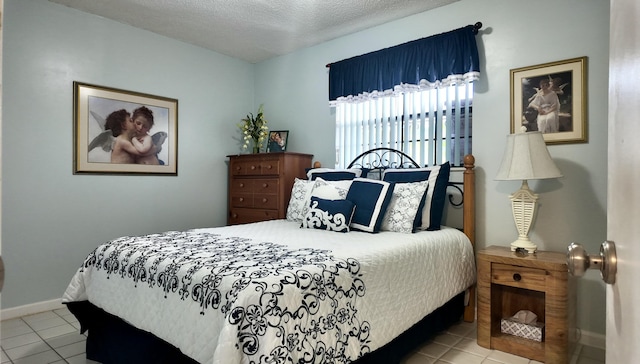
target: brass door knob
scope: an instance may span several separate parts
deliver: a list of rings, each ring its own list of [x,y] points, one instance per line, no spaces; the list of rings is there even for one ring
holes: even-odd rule
[[[610,241],[606,241],[601,244],[599,255],[589,255],[581,244],[572,243],[568,246],[567,255],[567,263],[570,274],[579,277],[583,276],[587,269],[599,269],[603,280],[608,284],[614,284],[617,271],[617,256],[614,242]]]

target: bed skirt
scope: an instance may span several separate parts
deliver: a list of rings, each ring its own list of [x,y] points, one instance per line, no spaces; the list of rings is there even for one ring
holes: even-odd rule
[[[193,364],[197,362],[181,353],[179,349],[149,333],[131,326],[121,319],[106,312],[87,301],[81,302],[71,302],[67,304],[68,308],[79,320],[82,332],[88,330],[86,345],[86,358],[105,364],[122,364],[126,363],[145,364],[174,364],[178,363]],[[464,291],[446,303],[389,343],[357,360],[353,364],[399,363],[406,356],[417,349],[429,339],[453,324],[461,320],[464,308]]]

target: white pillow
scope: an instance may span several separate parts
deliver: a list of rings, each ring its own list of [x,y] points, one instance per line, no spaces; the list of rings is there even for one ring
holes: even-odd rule
[[[321,178],[316,178],[314,181],[310,181],[313,186],[310,194],[304,204],[300,217],[302,220],[306,216],[310,206],[312,196],[327,200],[345,200],[352,182],[351,180],[333,181],[326,181]]]
[[[410,183],[396,183],[392,193],[391,200],[382,221],[381,230],[405,233],[412,233],[414,229],[414,223],[419,210],[420,204],[429,184],[428,180]]]
[[[317,178],[313,181],[314,183],[311,195],[317,197],[330,200],[344,200],[352,183],[352,180],[328,181],[321,178]]]
[[[296,178],[292,190],[286,215],[286,220],[292,221],[301,222],[305,216],[303,212],[310,202],[311,194],[315,181],[311,181],[303,179]]]

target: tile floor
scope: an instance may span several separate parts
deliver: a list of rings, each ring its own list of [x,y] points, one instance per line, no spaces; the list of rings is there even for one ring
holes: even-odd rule
[[[85,336],[79,333],[79,324],[73,315],[66,309],[60,309],[0,322],[1,338],[1,363],[26,364],[64,363],[75,364],[100,364],[85,357]],[[436,337],[404,360],[402,364],[533,364],[538,362],[498,351],[482,348],[476,344],[476,324],[462,322]],[[579,345],[570,364],[605,364],[605,350]]]

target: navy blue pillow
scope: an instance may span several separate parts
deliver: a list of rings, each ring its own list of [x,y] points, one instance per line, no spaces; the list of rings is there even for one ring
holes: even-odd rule
[[[353,180],[356,176],[356,174],[351,172],[335,171],[337,172],[327,172],[311,173],[311,180],[314,180],[318,178],[321,178],[327,181]]]
[[[353,179],[361,176],[362,170],[358,169],[338,169],[338,170],[326,168],[315,168],[307,170],[307,175],[310,180],[314,180],[318,178],[321,178],[327,181],[353,180]]]
[[[319,229],[346,233],[350,231],[350,224],[355,210],[355,206],[351,201],[345,200],[331,200],[323,199],[312,195],[309,209],[302,221],[301,227]]]
[[[411,183],[416,182],[427,181],[432,170],[432,168],[408,168],[406,169],[389,169],[384,171],[383,178],[384,181],[400,183]]]
[[[387,208],[391,199],[394,185],[388,182],[361,178],[357,178],[353,180],[348,192],[346,199],[354,203],[356,207],[354,215],[351,223],[351,227],[363,231],[375,233],[379,232]]]
[[[389,169],[384,172],[383,179],[385,181],[401,183],[407,183],[428,180],[429,184],[423,200],[420,205],[419,210],[423,212],[418,214],[414,222],[415,229],[428,230],[439,230],[441,226],[446,198],[446,190],[450,175],[450,165],[448,161],[443,164],[433,167],[413,169]]]

